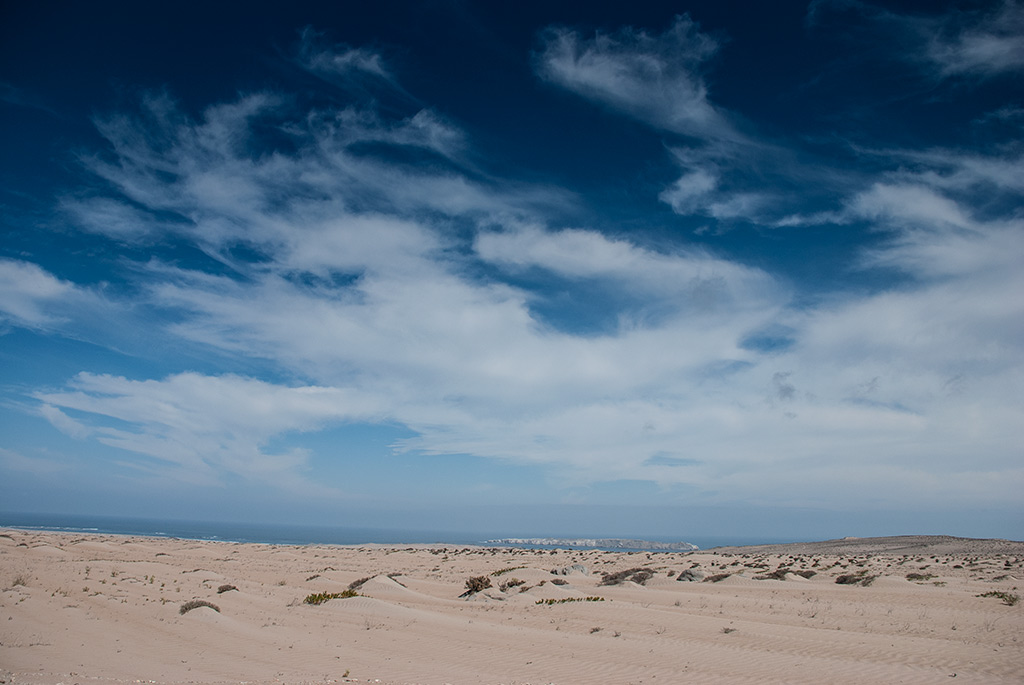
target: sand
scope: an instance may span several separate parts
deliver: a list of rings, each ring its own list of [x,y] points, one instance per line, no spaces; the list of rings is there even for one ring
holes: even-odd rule
[[[683,553],[626,553],[411,546],[285,546],[0,530],[0,683],[381,683],[385,684],[758,683],[980,683],[1024,683],[1024,602],[1009,606],[1003,599],[1024,593],[1024,543],[936,538],[884,538]],[[311,593],[341,593],[360,580],[356,596],[312,605],[303,602]],[[604,575],[638,568],[650,571],[615,585],[601,585]],[[463,597],[467,579],[485,575],[493,586]],[[677,581],[683,571],[727,576],[717,582]],[[203,606],[181,614],[181,606],[193,599],[215,604],[219,611]],[[587,573],[551,574],[574,564],[585,566]]]

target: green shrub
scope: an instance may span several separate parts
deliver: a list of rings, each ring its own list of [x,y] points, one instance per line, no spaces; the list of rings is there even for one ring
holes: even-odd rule
[[[314,593],[307,596],[303,601],[304,604],[317,605],[322,604],[333,599],[344,599],[359,596],[358,592],[350,588],[338,593]]]

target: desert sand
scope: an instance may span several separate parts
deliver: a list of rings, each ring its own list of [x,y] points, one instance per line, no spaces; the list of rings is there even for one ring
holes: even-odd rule
[[[1024,577],[1024,543],[935,537],[852,539],[802,545],[720,549],[687,553],[622,553],[570,550],[548,551],[440,546],[285,546],[0,530],[0,683],[382,683],[386,684],[757,683],[974,683],[1024,683],[1024,603],[1012,604]],[[309,605],[303,600],[314,593],[351,594],[358,594]],[[492,586],[464,596],[469,578]],[[200,607],[181,613],[194,600],[217,605]]]

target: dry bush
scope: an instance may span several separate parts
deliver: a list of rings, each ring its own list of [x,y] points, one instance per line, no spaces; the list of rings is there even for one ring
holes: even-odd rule
[[[179,609],[179,613],[183,615],[194,609],[202,607],[208,607],[219,613],[220,611],[219,607],[210,602],[203,600],[192,600],[182,604]]]
[[[467,579],[465,585],[467,591],[460,596],[465,597],[476,593],[493,586],[490,577],[486,576],[475,576]]]
[[[877,577],[876,575],[868,575],[863,572],[856,574],[845,574],[836,577],[835,581],[837,584],[850,585],[870,586]]]
[[[1014,606],[1019,602],[1020,598],[1018,595],[1002,591],[991,591],[977,595],[979,597],[993,597],[1001,599],[1006,606]]]
[[[932,574],[928,573],[919,573],[913,572],[906,575],[906,579],[909,581],[926,581],[936,577]]]
[[[225,584],[218,587],[217,592],[218,594],[222,594],[229,591],[237,591],[237,587],[229,584]]]

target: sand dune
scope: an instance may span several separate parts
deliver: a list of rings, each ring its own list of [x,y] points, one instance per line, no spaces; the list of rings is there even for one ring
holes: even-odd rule
[[[0,680],[9,683],[311,683],[372,682],[388,684],[495,683],[849,683],[1024,682],[1024,604],[1009,605],[1024,580],[1024,543],[938,538],[884,538],[685,553],[622,553],[411,546],[292,547],[0,530]],[[312,605],[302,601],[312,593],[343,593],[352,584],[359,595]],[[491,586],[464,597],[467,578],[489,578]],[[606,575],[641,568],[617,584],[602,584]],[[180,613],[190,599],[214,603],[220,611],[204,606]],[[587,572],[551,573],[574,564],[585,566]],[[701,579],[677,581],[684,570]]]

